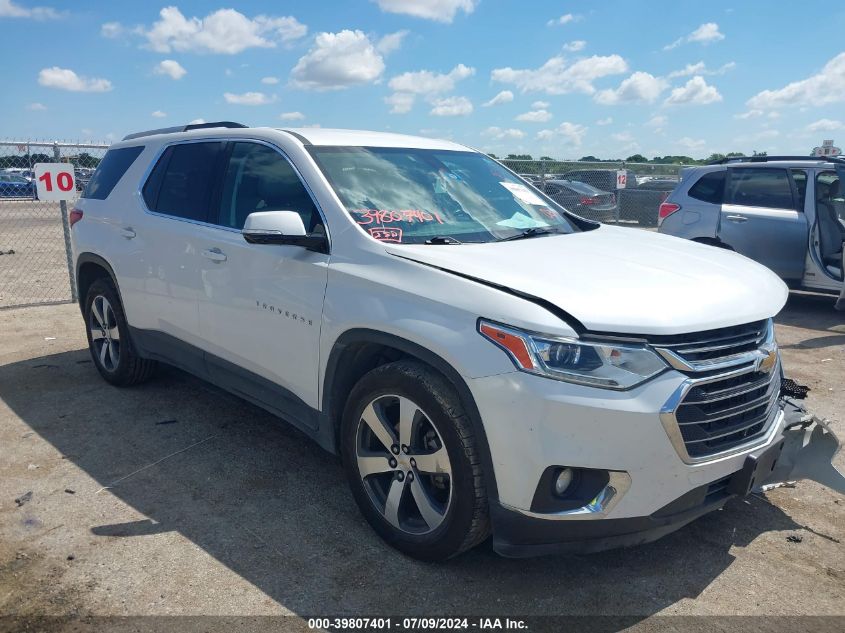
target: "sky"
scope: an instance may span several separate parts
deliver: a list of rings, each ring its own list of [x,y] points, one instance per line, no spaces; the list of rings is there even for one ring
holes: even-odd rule
[[[529,153],[557,158],[686,155],[696,158],[729,151],[807,154],[824,139],[845,139],[845,3],[833,0],[788,3],[777,0],[603,0],[599,2],[564,0],[252,0],[123,2],[0,0],[0,49],[5,60],[0,98],[0,140],[114,141],[131,132],[198,121],[233,120],[249,125],[369,129],[447,138],[496,154]]]

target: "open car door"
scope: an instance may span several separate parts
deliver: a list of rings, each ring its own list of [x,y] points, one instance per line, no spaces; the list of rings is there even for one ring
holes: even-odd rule
[[[840,311],[845,311],[845,282],[843,282],[843,286],[838,300],[835,306],[836,309]],[[837,163],[836,166],[836,171],[841,183],[845,184],[845,164]],[[843,247],[842,254],[841,271],[845,277],[845,247]]]

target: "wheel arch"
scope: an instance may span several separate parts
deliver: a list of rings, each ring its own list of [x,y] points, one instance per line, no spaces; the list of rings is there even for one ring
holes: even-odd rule
[[[104,278],[109,278],[112,282],[122,302],[122,298],[116,276],[112,267],[103,257],[89,252],[83,252],[77,257],[76,266],[76,285],[80,309],[84,310],[84,303],[89,288],[97,279]]]
[[[498,496],[491,454],[478,407],[466,382],[458,371],[442,357],[422,345],[395,335],[363,328],[345,331],[334,343],[325,368],[322,393],[322,417],[325,422],[320,432],[320,443],[337,454],[341,419],[350,392],[361,376],[378,366],[401,359],[413,359],[425,364],[444,376],[454,388],[470,420],[480,451],[488,496],[491,502],[498,500]]]

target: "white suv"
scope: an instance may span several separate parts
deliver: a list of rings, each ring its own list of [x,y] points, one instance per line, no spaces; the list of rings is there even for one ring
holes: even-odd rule
[[[783,445],[784,403],[779,397],[781,370],[771,319],[784,305],[788,289],[773,272],[735,253],[658,234],[605,226],[574,216],[493,159],[454,142],[381,133],[339,130],[251,128],[223,121],[130,135],[110,148],[71,216],[79,296],[96,368],[113,385],[132,385],[150,377],[157,361],[178,366],[279,415],[342,458],[355,499],[370,524],[389,543],[412,556],[432,560],[448,558],[492,536],[495,550],[509,556],[572,550],[589,551],[653,540],[749,491],[773,466]]]

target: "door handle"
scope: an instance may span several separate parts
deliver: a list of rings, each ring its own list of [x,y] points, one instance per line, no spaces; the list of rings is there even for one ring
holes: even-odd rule
[[[132,239],[136,236],[136,232],[130,227],[127,227],[120,229],[121,236],[127,239]]]
[[[227,260],[227,256],[218,248],[214,248],[201,251],[202,256],[216,263],[223,262]]]
[[[727,221],[728,220],[735,223],[743,223],[747,221],[748,219],[747,217],[740,215],[730,215],[726,216]]]

